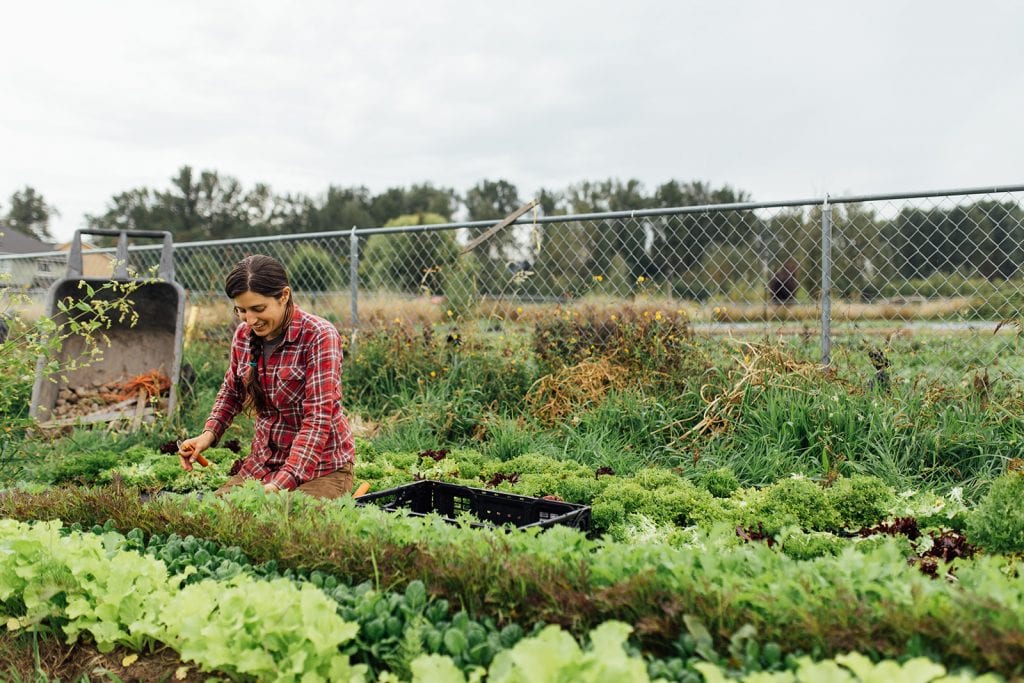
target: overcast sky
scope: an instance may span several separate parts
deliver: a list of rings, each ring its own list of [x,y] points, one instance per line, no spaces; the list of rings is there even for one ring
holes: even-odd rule
[[[237,177],[247,188],[264,181],[275,191],[320,194],[330,185],[366,185],[372,192],[426,181],[463,192],[482,179],[507,179],[529,200],[542,187],[556,190],[582,180],[638,178],[649,191],[669,179],[731,185],[763,200],[1024,183],[1024,140],[1019,123],[1024,111],[1024,3],[993,1],[688,1],[486,2],[479,0],[304,2],[79,2],[5,2],[0,17],[0,213],[13,191],[30,184],[62,213],[51,229],[64,239],[84,223],[84,214],[102,214],[112,195],[141,185],[163,189],[182,164]]]

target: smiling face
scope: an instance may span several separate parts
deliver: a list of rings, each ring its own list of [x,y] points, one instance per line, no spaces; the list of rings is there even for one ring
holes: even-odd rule
[[[279,297],[271,297],[248,291],[234,297],[234,309],[240,320],[246,322],[256,335],[264,339],[273,339],[280,335],[285,325],[288,311],[288,304],[290,297],[290,288],[286,287]]]

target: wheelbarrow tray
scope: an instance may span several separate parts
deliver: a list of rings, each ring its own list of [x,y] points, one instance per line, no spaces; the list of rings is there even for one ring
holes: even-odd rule
[[[68,276],[55,282],[48,292],[47,313],[61,330],[70,321],[58,303],[68,300],[76,316],[89,314],[73,308],[75,302],[93,300],[111,301],[121,296],[110,284],[114,282],[127,282],[136,288],[126,297],[131,303],[131,314],[120,320],[116,312],[107,315],[109,326],[95,333],[95,337],[105,336],[109,343],[98,341],[102,355],[81,367],[69,370],[74,360],[83,358],[89,345],[86,336],[72,333],[64,339],[55,355],[60,371],[50,374],[45,359],[39,359],[29,414],[43,423],[50,420],[62,389],[125,380],[156,370],[165,373],[171,382],[165,407],[168,416],[175,408],[181,361],[185,299],[185,290],[173,280],[173,264],[169,233],[142,231],[95,231],[77,232],[68,265]],[[80,276],[80,235],[84,233],[120,235],[117,263],[122,264],[120,272],[109,278]],[[123,265],[127,260],[126,236],[164,237],[164,254],[161,260],[160,278],[142,279],[129,277]],[[75,262],[75,246],[79,247],[77,264]]]

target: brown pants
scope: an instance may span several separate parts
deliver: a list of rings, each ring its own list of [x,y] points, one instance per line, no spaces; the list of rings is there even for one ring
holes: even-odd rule
[[[326,475],[313,479],[298,486],[296,490],[317,498],[332,499],[351,494],[354,483],[353,463],[348,463],[340,469]],[[240,475],[232,475],[215,493],[220,495],[235,487],[243,485],[248,479]]]

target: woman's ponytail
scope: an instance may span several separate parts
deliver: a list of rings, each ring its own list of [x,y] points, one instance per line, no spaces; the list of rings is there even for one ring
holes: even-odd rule
[[[263,352],[263,340],[251,330],[249,336],[249,355],[248,366],[243,376],[242,390],[244,407],[259,412],[263,412],[269,407],[270,403],[259,374],[259,359]]]

